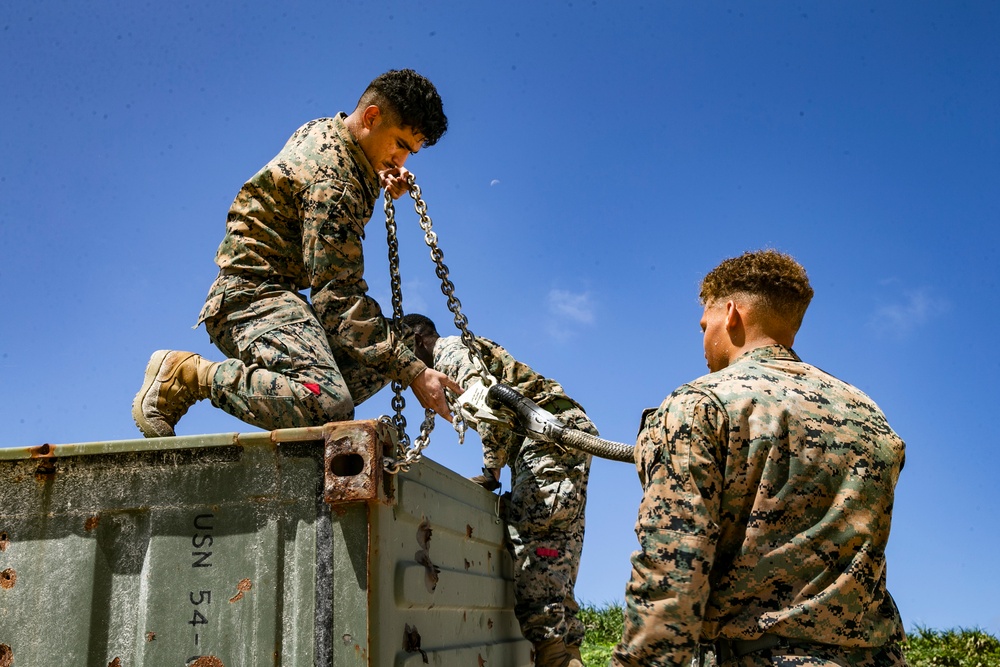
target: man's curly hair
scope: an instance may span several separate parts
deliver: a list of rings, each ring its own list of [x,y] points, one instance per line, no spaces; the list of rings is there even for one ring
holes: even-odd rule
[[[430,81],[411,69],[389,70],[375,78],[368,86],[359,99],[358,107],[363,108],[374,104],[396,118],[400,127],[408,127],[424,136],[424,146],[433,146],[447,130],[447,118],[444,113],[442,101],[435,87]]]
[[[699,297],[703,306],[736,296],[748,297],[775,315],[791,321],[798,327],[814,294],[804,268],[792,257],[772,249],[745,252],[739,256],[725,260],[702,279]]]

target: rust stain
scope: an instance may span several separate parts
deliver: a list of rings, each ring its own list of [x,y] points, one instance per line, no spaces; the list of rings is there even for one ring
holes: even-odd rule
[[[29,449],[30,458],[41,460],[35,473],[36,480],[40,482],[49,481],[55,472],[54,446],[48,444],[43,444]]]
[[[464,564],[465,570],[469,570],[471,566],[470,560],[464,559]]]
[[[494,623],[491,618],[488,618],[487,621],[487,625],[488,629],[492,629],[494,624]]]
[[[13,652],[9,645],[4,644],[0,644],[0,667],[11,667],[13,664]]]
[[[151,631],[146,633],[146,640],[147,642],[151,642],[155,640],[156,638],[156,633]]]
[[[244,593],[251,590],[252,586],[250,579],[244,578],[238,582],[237,587],[238,593],[233,597],[228,600],[231,604],[240,600],[244,597]]]
[[[35,480],[40,483],[50,482],[55,475],[56,471],[55,463],[55,459],[49,458],[40,459],[39,464],[35,471]]]
[[[100,517],[96,515],[89,517],[85,520],[84,527],[87,532],[89,532],[96,528],[100,521]]]
[[[483,667],[485,666],[487,661],[480,655],[482,654],[477,654],[478,663],[478,667]]]
[[[428,550],[433,531],[428,519],[422,516],[422,520],[418,527],[416,535],[418,543],[421,549]]]
[[[424,567],[425,571],[425,585],[429,593],[434,593],[439,580],[440,568],[431,561],[427,551],[422,550],[415,553],[415,561]]]
[[[16,573],[14,569],[8,568],[0,573],[0,588],[7,590],[13,588],[16,583],[17,577]]]
[[[225,667],[223,662],[219,659],[213,656],[202,656],[197,658],[192,662],[187,665],[187,667]]]
[[[466,529],[466,533],[467,539],[471,539],[472,538],[474,529],[471,525],[467,524]]]
[[[440,569],[431,561],[429,553],[429,547],[432,534],[432,529],[427,517],[422,517],[422,520],[418,527],[416,534],[417,541],[420,548],[414,555],[414,560],[425,568],[425,585],[428,591],[434,593],[439,580]]]
[[[0,552],[5,552],[10,543],[8,533],[4,532],[0,532]]]
[[[31,458],[42,458],[51,457],[53,448],[51,444],[44,444],[30,448],[29,451]]]
[[[115,657],[108,665],[108,667],[121,667],[121,662],[119,657]]]
[[[403,650],[409,653],[418,652],[421,654],[422,660],[426,665],[429,661],[425,651],[421,649],[421,637],[416,627],[405,623],[403,642]]]

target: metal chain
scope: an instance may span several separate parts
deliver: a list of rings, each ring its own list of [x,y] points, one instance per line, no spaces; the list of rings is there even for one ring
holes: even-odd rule
[[[409,175],[409,193],[415,202],[415,209],[420,218],[420,225],[425,234],[425,242],[431,249],[431,257],[436,266],[436,275],[442,281],[441,291],[447,298],[448,308],[454,315],[454,323],[461,333],[461,339],[467,350],[469,357],[486,386],[495,381],[491,374],[472,333],[468,328],[468,319],[461,311],[461,303],[454,294],[454,285],[449,276],[448,268],[443,262],[443,253],[438,246],[436,233],[432,229],[432,220],[427,214],[427,207],[421,196],[421,191],[415,182],[414,175]],[[428,446],[430,434],[434,427],[434,410],[426,409],[419,435],[411,448],[409,436],[406,432],[406,421],[403,411],[405,407],[401,383],[395,380],[390,384],[394,395],[391,404],[395,414],[392,418],[382,417],[383,422],[392,424],[397,430],[399,442],[396,453],[399,457],[385,457],[384,469],[391,474],[406,470],[421,459],[423,449]],[[396,334],[401,337],[400,322],[403,315],[397,232],[393,199],[387,189],[384,194],[389,265],[393,311],[393,327]],[[464,429],[464,424],[455,424],[461,439]],[[456,420],[462,419],[456,411]]]
[[[437,235],[432,229],[432,221],[427,212],[427,206],[421,195],[421,190],[411,174],[409,194],[415,203],[414,207],[419,216],[421,229],[425,232],[424,239],[426,244],[431,250],[430,255],[436,266],[436,275],[441,281],[441,291],[447,298],[448,309],[453,313],[455,325],[461,333],[461,339],[466,348],[470,360],[476,368],[485,385],[489,386],[495,380],[489,372],[487,364],[473,334],[468,327],[468,319],[461,311],[461,303],[454,293],[454,283],[450,280],[448,268],[443,262],[443,252],[438,246]]]
[[[408,471],[411,465],[420,461],[422,457],[422,452],[429,444],[429,438],[435,424],[434,419],[435,414],[433,410],[425,409],[425,416],[421,426],[420,435],[415,439],[413,448],[404,447],[401,437],[394,456],[383,457],[383,468],[387,473],[392,474]],[[393,418],[383,415],[379,420],[397,429],[398,425]],[[407,444],[410,439],[406,438]]]
[[[422,451],[429,443],[429,436],[434,427],[434,410],[425,409],[425,416],[420,429],[420,434],[411,448],[410,438],[406,431],[406,421],[403,411],[405,407],[402,383],[393,379],[391,386],[393,393],[391,405],[395,413],[391,420],[398,433],[398,446],[394,457],[386,457],[383,464],[386,471],[392,474],[408,470],[410,465],[420,460]],[[402,298],[397,235],[393,201],[390,192],[386,188],[384,207],[386,220],[388,255],[393,313],[392,327],[397,337],[401,339]]]

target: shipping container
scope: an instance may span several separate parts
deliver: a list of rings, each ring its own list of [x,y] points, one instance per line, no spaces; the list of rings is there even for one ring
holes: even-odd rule
[[[511,558],[505,549],[496,496],[426,457],[398,475],[383,472],[383,457],[395,447],[395,430],[384,421],[353,421],[313,428],[0,449],[0,667],[85,667],[441,666],[500,667],[531,665],[531,650],[514,618]]]

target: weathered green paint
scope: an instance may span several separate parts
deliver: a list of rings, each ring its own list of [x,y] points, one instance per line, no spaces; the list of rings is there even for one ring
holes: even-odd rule
[[[391,443],[391,430],[376,422],[350,422],[314,429],[61,445],[0,450],[0,655],[10,654],[14,665],[152,667],[183,665],[222,667],[362,665],[530,665],[530,645],[522,639],[514,616],[509,556],[502,546],[502,528],[495,515],[496,497],[427,458],[399,476],[381,474],[382,447]]]

